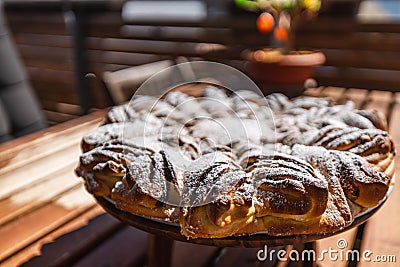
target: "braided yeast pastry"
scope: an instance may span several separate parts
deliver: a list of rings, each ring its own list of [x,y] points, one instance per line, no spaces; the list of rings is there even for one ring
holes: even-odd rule
[[[344,193],[349,200],[362,207],[374,207],[383,199],[388,189],[390,178],[384,173],[376,170],[368,163],[366,159],[352,153],[333,150],[327,150],[321,147],[296,145],[292,149],[292,154],[303,159],[308,161],[311,165],[316,167],[327,179],[338,179],[339,182]]]
[[[87,190],[95,196],[108,196],[118,209],[134,214],[173,222],[181,225],[181,233],[189,238],[218,238],[262,232],[276,236],[287,236],[301,234],[319,234],[336,232],[351,224],[358,213],[377,205],[385,198],[394,172],[395,146],[387,130],[385,118],[377,111],[355,110],[352,101],[339,106],[327,98],[302,97],[291,100],[280,94],[273,94],[263,98],[254,92],[243,90],[231,93],[209,85],[196,97],[175,90],[163,95],[161,99],[147,96],[137,96],[128,104],[112,108],[106,116],[105,123],[92,133],[82,138],[81,146],[83,153],[75,173],[84,179]]]
[[[129,164],[126,174],[121,181],[117,182],[112,191],[111,196],[114,201],[117,208],[135,214],[164,219],[173,221],[177,221],[177,206],[166,202],[166,199],[174,199],[178,202],[173,204],[179,204],[180,195],[182,188],[182,183],[179,174],[172,164],[164,151],[150,155],[141,156]]]
[[[189,237],[222,237],[236,234],[246,225],[253,222],[255,217],[255,209],[253,201],[254,190],[245,172],[229,157],[220,152],[206,154],[195,162],[190,170],[185,171],[184,178],[184,187],[182,196],[183,212],[180,220],[182,233]],[[211,160],[214,156],[216,160]]]
[[[272,235],[303,234],[334,231],[346,226],[351,222],[351,216],[348,207],[337,205],[341,203],[345,203],[345,199],[342,194],[338,194],[332,195],[331,188],[338,187],[338,183],[328,183],[322,175],[308,163],[297,158],[287,155],[278,153],[271,157],[258,157],[256,161],[246,168],[256,188],[257,192],[255,197],[258,223],[256,226],[260,232],[263,229],[269,229],[268,233]],[[327,219],[334,213],[336,214],[335,220],[327,223]],[[337,203],[333,201],[333,197],[340,198],[341,202]]]
[[[378,170],[386,173],[387,175],[392,176],[394,172],[394,162],[393,160],[395,153],[393,141],[387,132],[377,129],[365,129],[349,128],[345,129],[335,130],[328,133],[313,140],[309,145],[321,146],[331,150],[347,151],[363,157]]]

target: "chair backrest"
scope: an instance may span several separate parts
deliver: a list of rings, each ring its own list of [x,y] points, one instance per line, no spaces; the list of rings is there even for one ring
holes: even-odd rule
[[[46,124],[44,119],[38,102],[27,79],[27,76],[21,63],[13,43],[11,39],[3,17],[2,6],[0,1],[0,56],[1,60],[0,71],[0,140],[4,141],[13,137],[27,134],[46,127]]]
[[[147,79],[156,73],[165,69],[169,67],[175,63],[171,60],[163,60],[165,61],[160,61],[127,68],[113,72],[109,71],[104,72],[103,77],[103,81],[105,85],[109,92],[114,104],[120,104],[125,102],[129,100],[138,87]]]

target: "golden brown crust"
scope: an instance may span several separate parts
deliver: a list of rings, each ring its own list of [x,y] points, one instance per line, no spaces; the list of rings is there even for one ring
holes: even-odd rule
[[[180,183],[178,175],[174,169],[165,153],[162,151],[151,155],[146,155],[138,157],[135,161],[130,163],[124,176],[121,182],[117,183],[112,190],[111,197],[115,202],[117,208],[136,214],[157,218],[168,219],[175,221],[176,217],[172,218],[172,215],[175,214],[180,200],[179,196],[181,189]],[[170,202],[170,205],[166,200],[167,198]],[[175,198],[175,202],[171,201]]]
[[[143,193],[137,185],[130,187],[124,182],[118,182],[114,187],[111,194],[111,199],[115,201],[115,206],[119,209],[138,215],[154,218],[157,218],[175,222],[178,222],[178,208],[175,206],[169,205],[161,202],[147,194]]]
[[[390,180],[384,172],[377,171],[363,158],[355,154],[347,152],[326,150],[321,147],[314,147],[297,145],[292,148],[294,154],[308,161],[320,171],[325,177],[330,178],[336,177],[339,181],[344,193],[348,199],[363,207],[372,207],[377,205],[385,196],[390,184]]]
[[[327,203],[328,196],[327,183],[310,165],[305,162],[288,155],[278,153],[265,159],[262,155],[252,164],[246,168],[256,189],[257,194],[255,195],[257,214],[260,216],[270,215],[278,217],[290,217],[297,220],[306,220],[313,217],[320,216],[325,210]]]
[[[186,208],[184,214],[181,218],[182,233],[188,237],[197,238],[217,238],[232,235],[240,235],[258,232],[265,232],[270,235],[287,236],[300,234],[327,233],[337,231],[349,225],[353,218],[338,179],[334,176],[330,178],[331,183],[327,184],[316,174],[311,174],[305,179],[302,169],[292,165],[294,158],[282,154],[266,160],[264,157],[263,167],[251,168],[251,173],[247,183],[250,189],[246,190],[248,196],[252,195],[253,201],[225,202],[217,201],[198,207],[192,207]],[[267,164],[279,164],[283,166],[281,172],[274,175],[265,168]],[[293,167],[295,170],[289,178],[281,177],[287,166]],[[308,192],[300,195],[298,189],[299,185]],[[271,187],[274,181],[284,182]],[[245,174],[239,184],[238,188],[244,185],[243,181]],[[291,184],[295,187],[286,187],[281,184]],[[308,164],[299,160],[300,166]],[[311,166],[304,168],[313,170]],[[238,189],[232,192],[241,192]],[[266,186],[266,180],[270,181]],[[287,173],[292,172],[286,169]],[[294,202],[294,197],[298,197]],[[262,178],[258,179],[261,174]]]
[[[384,115],[384,114],[377,110],[373,110],[357,110],[354,112],[366,118],[371,121],[376,128],[384,131],[388,131],[388,126],[387,121]]]
[[[256,211],[253,200],[254,190],[246,174],[242,171],[224,173],[218,177],[215,186],[211,187],[209,193],[214,194],[217,200],[212,200],[212,202],[201,205],[185,206],[180,220],[182,233],[188,237],[196,238],[200,237],[209,238],[218,238],[237,234],[244,227],[254,221]]]
[[[377,205],[386,195],[393,175],[395,150],[393,141],[386,131],[387,125],[385,118],[377,111],[354,110],[353,102],[337,105],[327,98],[302,97],[291,100],[279,94],[273,94],[263,99],[253,92],[243,91],[231,94],[213,87],[207,87],[203,93],[203,98],[196,98],[177,91],[170,92],[161,99],[145,96],[136,97],[128,104],[112,108],[106,117],[105,124],[89,135],[83,137],[81,145],[83,153],[76,174],[84,178],[87,190],[97,196],[108,196],[114,201],[117,208],[138,215],[172,221],[181,224],[182,234],[190,238],[214,238],[263,232],[278,236],[330,233],[342,229],[350,224],[359,211]],[[235,128],[245,129],[246,136],[241,135]],[[267,132],[259,131],[260,119]],[[215,128],[216,123],[222,125],[222,130]],[[275,125],[275,136],[270,135]]]
[[[80,160],[80,164],[75,171],[77,175],[83,177],[85,181],[85,185],[88,191],[97,196],[106,196],[110,195],[112,189],[117,181],[120,181],[125,175],[127,165],[138,156],[149,154],[149,151],[135,147],[130,147],[118,144],[116,145],[109,145],[95,148],[81,155]]]

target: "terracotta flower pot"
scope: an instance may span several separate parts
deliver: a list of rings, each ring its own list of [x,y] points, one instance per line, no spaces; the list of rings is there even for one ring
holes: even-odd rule
[[[278,50],[259,50],[255,51],[246,51],[243,56],[248,60],[247,71],[249,74],[255,81],[263,92],[265,95],[274,92],[281,92],[290,97],[299,96],[304,90],[304,84],[307,79],[312,77],[314,67],[323,64],[325,61],[325,57],[323,53],[318,51],[301,51],[286,55],[281,54]]]

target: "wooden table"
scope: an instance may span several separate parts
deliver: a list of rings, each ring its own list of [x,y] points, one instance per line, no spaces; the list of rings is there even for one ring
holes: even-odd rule
[[[84,189],[81,180],[73,174],[80,152],[79,143],[82,136],[96,128],[102,120],[105,111],[99,111],[91,114],[22,138],[0,145],[0,241],[0,266],[18,266],[24,262],[24,266],[143,266],[146,262],[146,250],[154,244],[148,241],[146,233],[124,224],[104,212]],[[388,201],[368,222],[366,226],[359,229],[353,229],[342,234],[317,241],[317,253],[330,248],[337,249],[337,241],[343,237],[348,243],[347,249],[371,250],[376,255],[396,255],[397,263],[386,263],[381,266],[398,266],[400,261],[400,213],[398,209],[400,201],[400,189],[395,187]],[[295,266],[295,262],[259,262],[256,256],[258,249],[222,248],[175,242],[172,251],[171,266],[217,266]],[[346,99],[354,100],[358,108],[374,108],[383,112],[389,117],[391,133],[396,143],[400,145],[400,94],[385,92],[326,87],[309,90],[305,94],[329,95],[338,101]],[[318,263],[322,266],[354,266],[352,262],[343,261],[333,262],[328,259]],[[359,262],[357,266],[376,266],[374,262]],[[400,161],[397,157],[396,171],[399,175]],[[288,246],[283,249],[290,251],[294,247]]]

